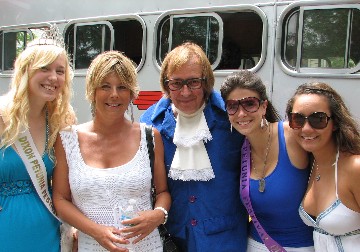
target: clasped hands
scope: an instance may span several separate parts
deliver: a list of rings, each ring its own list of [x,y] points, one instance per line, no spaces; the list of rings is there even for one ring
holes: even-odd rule
[[[134,245],[148,235],[164,221],[164,215],[161,211],[151,210],[144,211],[140,211],[137,216],[131,219],[120,222],[127,227],[118,229],[114,227],[105,226],[99,225],[100,226],[97,230],[94,239],[98,241],[100,245],[112,252],[126,252],[129,250],[124,247],[120,246],[123,245],[130,244],[130,238],[135,238],[132,242]]]

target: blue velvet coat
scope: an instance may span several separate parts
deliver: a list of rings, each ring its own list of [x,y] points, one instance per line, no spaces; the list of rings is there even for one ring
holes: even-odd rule
[[[181,246],[183,251],[199,252],[210,251],[239,252],[246,251],[247,239],[247,227],[248,219],[246,211],[241,203],[239,195],[239,179],[241,155],[240,155],[243,138],[236,130],[230,131],[230,124],[224,108],[224,103],[219,93],[212,92],[204,110],[205,117],[212,135],[213,139],[205,144],[214,172],[215,178],[208,181],[185,181],[168,179],[168,185],[172,200],[168,221],[166,225],[169,231]],[[174,131],[176,122],[171,107],[171,100],[163,98],[153,105],[141,116],[140,121],[152,125],[158,129],[162,136],[165,152],[165,166],[168,174],[176,148],[173,142]]]

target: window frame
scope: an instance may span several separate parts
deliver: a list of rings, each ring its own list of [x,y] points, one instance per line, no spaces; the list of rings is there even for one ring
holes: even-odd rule
[[[79,71],[79,72],[83,71],[87,71],[88,68],[80,68],[76,69],[75,66],[76,66],[77,46],[77,27],[81,27],[99,25],[103,25],[107,26],[110,30],[110,49],[113,49],[114,41],[114,30],[112,24],[108,21],[97,21],[93,22],[85,22],[75,23],[74,26],[74,37],[73,46],[74,50],[72,60],[74,68],[75,71]],[[103,26],[102,33],[102,40],[101,53],[104,52],[105,48],[105,31]]]
[[[27,44],[33,40],[34,40],[34,36],[32,31],[30,30],[33,29],[38,29],[46,27],[50,27],[50,23],[44,23],[46,24],[42,24],[32,25],[34,24],[26,25],[22,25],[14,27],[14,26],[9,28],[7,27],[1,27],[0,33],[1,32],[0,36],[2,36],[2,44],[0,48],[2,51],[1,50],[1,55],[0,62],[1,60],[0,74],[4,75],[8,74],[12,74],[14,70],[12,69],[4,69],[5,57],[5,53],[6,48],[4,48],[5,44],[5,34],[8,33],[13,33],[26,32],[26,34],[30,36],[30,40],[25,39],[25,43],[24,48],[26,48]],[[15,61],[17,57],[17,55],[14,60]]]
[[[110,49],[114,51],[114,35],[115,31],[111,22],[120,21],[133,20],[138,21],[141,26],[142,30],[142,35],[141,60],[137,67],[136,66],[136,71],[139,72],[143,66],[146,58],[146,51],[147,45],[146,47],[147,35],[147,29],[145,21],[138,15],[129,15],[125,14],[127,15],[105,16],[96,17],[82,18],[69,20],[64,28],[64,35],[72,24],[74,27],[74,31],[77,26],[83,25],[83,26],[92,24],[90,25],[104,24],[109,27],[111,32]],[[75,76],[85,76],[88,68],[84,69],[74,69]],[[73,40],[74,53],[73,57],[75,58],[76,38],[74,33],[74,42]],[[64,37],[64,38],[66,42],[66,38]],[[75,65],[75,62],[72,64]]]
[[[231,6],[208,7],[193,9],[171,10],[165,12],[159,16],[155,24],[153,38],[154,43],[153,52],[153,61],[159,72],[161,69],[161,62],[158,60],[161,59],[161,50],[157,48],[159,43],[158,38],[161,37],[162,26],[164,23],[164,19],[168,18],[172,15],[188,15],[190,14],[199,15],[203,13],[214,13],[218,16],[217,12],[229,13],[234,12],[248,12],[250,11],[258,15],[262,22],[262,28],[261,41],[262,45],[261,54],[258,62],[251,70],[256,72],[261,68],[265,61],[267,56],[268,46],[268,30],[269,28],[268,19],[264,11],[259,7],[255,5],[243,4],[239,4],[241,5]],[[215,69],[217,65],[220,63],[222,54],[222,43],[219,43],[219,48],[221,48],[221,52],[219,57],[219,61],[215,67],[212,66],[214,70],[215,68],[214,74],[218,76],[226,76],[230,73],[241,69]],[[221,25],[220,29],[224,37],[224,31]],[[221,21],[223,22],[221,18],[220,16]]]
[[[217,14],[213,12],[209,12],[207,13],[200,13],[182,14],[178,14],[170,15],[169,18],[170,25],[169,40],[169,47],[168,52],[170,52],[173,48],[172,49],[173,35],[173,27],[174,19],[178,18],[207,17],[213,17],[217,20],[219,27],[219,38],[217,47],[217,51],[216,58],[213,64],[211,65],[214,70],[218,65],[220,63],[222,51],[223,33],[223,22],[220,16]],[[161,51],[162,53],[161,46],[161,42],[159,46],[159,51],[157,55],[158,59],[156,60],[161,60]],[[207,41],[209,37],[209,33],[206,34]],[[161,28],[162,28],[165,23],[166,21],[162,23]],[[162,29],[161,30],[160,34],[162,34]],[[206,48],[204,51],[205,51],[206,54]]]
[[[344,77],[344,75],[351,77],[356,77],[360,69],[360,61],[355,67],[349,68],[331,68],[309,67],[301,67],[300,62],[302,58],[303,38],[304,16],[304,11],[315,10],[348,9],[346,10],[356,9],[360,10],[359,5],[351,4],[346,4],[323,5],[323,3],[315,3],[311,4],[309,3],[302,2],[291,4],[280,14],[277,30],[278,38],[276,47],[277,51],[282,53],[277,53],[277,60],[282,70],[287,74],[293,76],[308,76],[321,77],[330,75],[334,77],[338,76]],[[287,38],[286,37],[288,33],[288,23],[290,19],[296,12],[299,12],[298,16],[299,26],[297,30],[296,44],[296,63],[294,68],[290,67],[285,56]],[[349,44],[351,25],[350,17],[348,17],[346,36],[346,45],[345,56],[344,58],[347,64],[349,48]]]

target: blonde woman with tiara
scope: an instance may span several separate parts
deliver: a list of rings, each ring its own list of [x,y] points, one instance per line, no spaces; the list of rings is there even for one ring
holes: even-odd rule
[[[76,117],[70,104],[72,79],[73,73],[70,65],[68,56],[56,27],[52,27],[45,31],[41,38],[33,41],[16,59],[14,67],[14,73],[9,92],[0,98],[0,226],[0,243],[1,251],[41,251],[56,252],[60,251],[60,223],[54,214],[51,201],[51,180],[54,166],[53,147],[57,134],[61,128],[75,123]]]

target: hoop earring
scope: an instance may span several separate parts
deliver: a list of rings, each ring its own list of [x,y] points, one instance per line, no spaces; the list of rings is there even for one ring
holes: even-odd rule
[[[261,129],[263,129],[266,125],[266,128],[269,124],[269,123],[265,117],[266,116],[263,116],[260,124]]]

